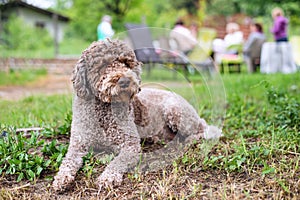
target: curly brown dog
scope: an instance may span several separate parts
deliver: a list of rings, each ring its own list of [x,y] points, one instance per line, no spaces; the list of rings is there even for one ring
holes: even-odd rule
[[[169,135],[179,135],[187,141],[197,140],[201,138],[218,137],[222,134],[218,131],[212,135],[206,136],[209,127],[205,121],[199,117],[197,113],[191,105],[181,97],[171,92],[154,89],[140,89],[141,77],[141,63],[137,61],[133,50],[124,43],[118,40],[111,41],[107,40],[92,43],[82,54],[74,70],[72,80],[75,93],[73,103],[73,116],[72,120],[70,144],[66,156],[63,160],[58,173],[54,179],[53,186],[55,190],[62,190],[73,181],[77,172],[82,165],[82,157],[86,155],[90,149],[99,151],[109,149],[116,153],[115,158],[111,161],[97,180],[99,187],[115,184],[120,184],[123,178],[123,174],[138,163],[141,150],[141,145],[140,143],[142,138],[152,138],[155,142],[162,139],[169,140],[173,138]]]

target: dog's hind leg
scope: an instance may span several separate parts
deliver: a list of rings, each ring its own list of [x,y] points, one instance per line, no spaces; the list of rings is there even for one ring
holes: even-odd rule
[[[176,133],[178,137],[182,138],[183,140],[187,142],[191,142],[194,140],[199,140],[199,139],[204,137],[205,130],[206,130],[208,125],[207,124],[205,120],[200,118],[197,113],[192,106],[187,103],[184,101],[180,101],[179,100],[180,104],[176,104],[170,105],[170,104],[166,107],[165,108],[164,113],[167,125],[169,126],[172,131]]]

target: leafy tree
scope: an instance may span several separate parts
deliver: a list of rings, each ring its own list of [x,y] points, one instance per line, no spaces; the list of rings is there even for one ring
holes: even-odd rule
[[[46,30],[29,26],[24,23],[22,19],[15,16],[11,16],[7,23],[6,22],[3,28],[2,38],[4,42],[3,45],[5,45],[7,49],[11,49],[18,50],[16,49],[25,50],[33,50],[41,48],[48,46],[52,44],[52,40],[49,34]],[[39,38],[38,40],[35,38]]]
[[[197,14],[197,12],[200,7],[200,2],[201,0],[174,0],[172,3],[174,7],[174,8],[181,9],[186,9],[189,14]],[[203,1],[205,0],[202,0]]]
[[[67,13],[69,8],[72,6],[73,2],[73,0],[55,0],[55,5],[53,9],[56,11],[60,12],[64,13],[63,12]]]
[[[172,3],[174,1],[172,0],[157,1],[149,0],[143,0],[139,6],[134,8],[126,15],[125,19],[127,22],[144,23],[151,27],[172,28],[173,25],[175,21],[178,17],[186,15],[188,13],[183,9],[175,9]]]
[[[71,24],[72,30],[70,34],[82,37],[84,39],[90,41],[96,40],[96,29],[103,15],[108,14],[113,17],[113,28],[117,31],[124,30],[123,26],[125,17],[128,12],[135,7],[139,5],[141,1],[137,0],[97,0],[99,1],[91,0],[73,0],[73,4],[69,11],[69,15],[72,20]]]

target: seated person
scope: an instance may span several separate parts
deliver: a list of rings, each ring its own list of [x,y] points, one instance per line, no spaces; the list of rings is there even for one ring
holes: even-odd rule
[[[174,47],[172,48],[182,52],[186,55],[188,55],[194,48],[197,44],[198,43],[196,39],[192,34],[190,30],[184,26],[184,22],[180,19],[178,20],[177,20],[173,29],[171,30],[170,35],[170,39],[176,42],[176,47]]]
[[[263,32],[263,28],[261,24],[257,23],[252,23],[250,26],[250,34],[248,38],[243,47],[244,59],[247,65],[249,74],[250,73],[252,73],[256,71],[256,67],[259,63],[260,56],[261,52],[261,49],[263,44],[266,40],[266,38]]]
[[[233,55],[238,53],[238,49],[230,48],[231,47],[235,45],[242,45],[243,41],[243,34],[239,29],[239,25],[235,23],[228,23],[226,26],[226,31],[227,33],[223,39],[218,38],[213,41],[213,52],[214,60],[218,63],[220,63],[225,54],[226,55]]]
[[[228,23],[226,27],[227,36],[226,34],[224,38],[224,42],[225,44],[227,49],[232,46],[235,45],[241,45],[243,42],[243,34],[239,29],[239,25],[235,23]],[[236,54],[237,52],[237,50],[235,49],[230,49],[229,51],[228,49],[226,53],[231,53]]]

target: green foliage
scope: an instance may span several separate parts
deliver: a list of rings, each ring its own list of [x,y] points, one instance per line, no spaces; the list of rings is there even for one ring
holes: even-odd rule
[[[177,18],[187,15],[187,11],[183,9],[175,9],[173,6],[173,1],[169,0],[163,1],[159,1],[143,0],[145,1],[141,1],[141,3],[139,7],[132,8],[130,12],[126,15],[125,20],[126,22],[130,22],[139,23],[145,22],[148,26],[153,27],[169,28],[170,29],[172,28]]]
[[[69,134],[71,130],[72,114],[71,112],[68,112],[65,118],[64,123],[63,125],[57,127],[57,130],[54,132],[57,133],[57,135],[60,135]]]
[[[46,30],[32,27],[27,25],[23,21],[22,19],[14,16],[11,16],[8,21],[4,26],[4,31],[2,37],[5,42],[4,44],[4,48],[16,50],[16,49],[21,50],[31,50],[42,49],[52,44],[52,40],[50,36]]]
[[[8,72],[0,72],[0,85],[7,85],[5,86],[12,85],[22,85],[35,81],[39,78],[48,74],[46,69],[36,69],[18,70],[14,70],[12,69]]]
[[[112,24],[113,28],[116,32],[124,31],[124,22],[125,16],[130,10],[139,5],[140,1],[136,0],[132,1],[128,0],[115,1],[111,0],[100,1],[86,0],[74,0],[72,8],[71,7],[69,11],[69,15],[72,19],[71,24],[72,29],[71,29],[69,34],[75,36],[80,37],[90,42],[97,40],[97,35],[96,33],[97,27],[100,22],[103,15],[108,14],[112,16],[113,20]]]
[[[80,57],[79,56],[85,48],[86,49],[90,44],[90,42],[88,42],[82,39],[83,38],[71,37],[66,36],[64,40],[60,43],[59,48],[59,54],[63,55],[76,56]]]
[[[268,101],[272,106],[274,110],[273,120],[276,125],[281,126],[285,128],[289,127],[290,128],[300,129],[300,102],[296,100],[296,99],[289,96],[286,91],[279,91],[271,87],[272,88],[268,88],[268,92],[267,93],[268,97]]]
[[[229,95],[229,107],[226,114],[226,120],[224,129],[227,130],[225,134],[227,139],[225,143],[222,143],[216,147],[215,153],[209,155],[204,158],[203,163],[203,168],[215,168],[229,172],[240,172],[253,173],[259,170],[262,175],[272,174],[280,170],[277,162],[282,156],[289,160],[289,157],[285,157],[286,152],[299,153],[298,143],[300,143],[299,110],[299,105],[300,99],[295,97],[299,94],[294,91],[290,91],[289,87],[281,85],[281,91],[275,88],[267,81],[263,81],[252,88],[263,88],[265,95],[260,95],[265,98],[254,103],[250,99],[246,99],[239,94],[237,87],[234,88],[235,92],[234,96]],[[273,79],[279,81],[280,77],[284,79],[288,77],[278,75]],[[251,95],[257,99],[261,97],[258,95]],[[292,85],[292,88],[297,88],[297,85]],[[281,84],[285,82],[281,79]],[[299,76],[295,73],[295,77]],[[249,89],[247,93],[249,94]]]
[[[103,157],[100,157],[92,151],[90,151],[87,155],[83,157],[83,165],[81,169],[88,177],[91,177],[96,167],[100,165],[104,165],[107,164],[113,159],[114,155],[112,154],[107,155],[103,155]]]
[[[54,10],[55,10],[60,13],[62,13],[67,12],[70,7],[71,7],[72,3],[73,0],[55,0]]]
[[[50,160],[47,161],[50,162],[49,170],[53,170],[57,171],[63,159],[63,158],[67,152],[67,147],[69,147],[65,144],[59,144],[57,140],[53,140],[49,143],[47,143],[42,146],[41,151],[45,157],[46,157]]]
[[[68,113],[65,118],[64,123],[56,128],[47,128],[39,133],[39,132],[22,133],[17,133],[15,127],[0,124],[0,174],[13,175],[17,175],[17,181],[21,181],[23,178],[32,181],[41,176],[43,171],[50,170],[58,170],[63,158],[66,154],[68,145],[63,143],[59,143],[55,137],[59,135],[64,135],[68,136],[70,133],[70,128],[72,119],[71,117],[71,113]]]
[[[72,28],[69,34],[80,37],[90,42],[95,41],[97,38],[96,32],[97,26],[100,21],[101,17],[101,13],[102,13],[98,3],[94,1],[90,0],[74,0],[73,5],[69,12],[69,15],[72,19],[70,25]]]
[[[225,0],[214,0],[210,1],[207,1],[207,11],[209,15],[223,15],[227,16],[237,12],[235,9],[234,5],[233,7],[234,2],[233,0],[229,1]]]
[[[196,15],[200,5],[198,4],[200,4],[200,0],[173,0],[172,2],[172,6],[176,9],[185,9],[189,12],[188,13]]]
[[[50,170],[54,167],[58,167],[61,162],[61,158],[65,155],[67,149],[65,145],[61,145],[58,147],[56,147],[54,140],[48,145],[46,141],[42,136],[43,135],[36,132],[31,132],[31,134],[27,135],[20,133],[16,133],[14,129],[11,128],[10,130],[5,130],[6,135],[0,137],[0,174],[13,175],[17,175],[17,182],[26,179],[32,181],[36,180],[45,170]],[[1,133],[5,127],[1,126]],[[42,152],[48,155],[41,154],[41,152]],[[39,149],[42,149],[40,153]]]

